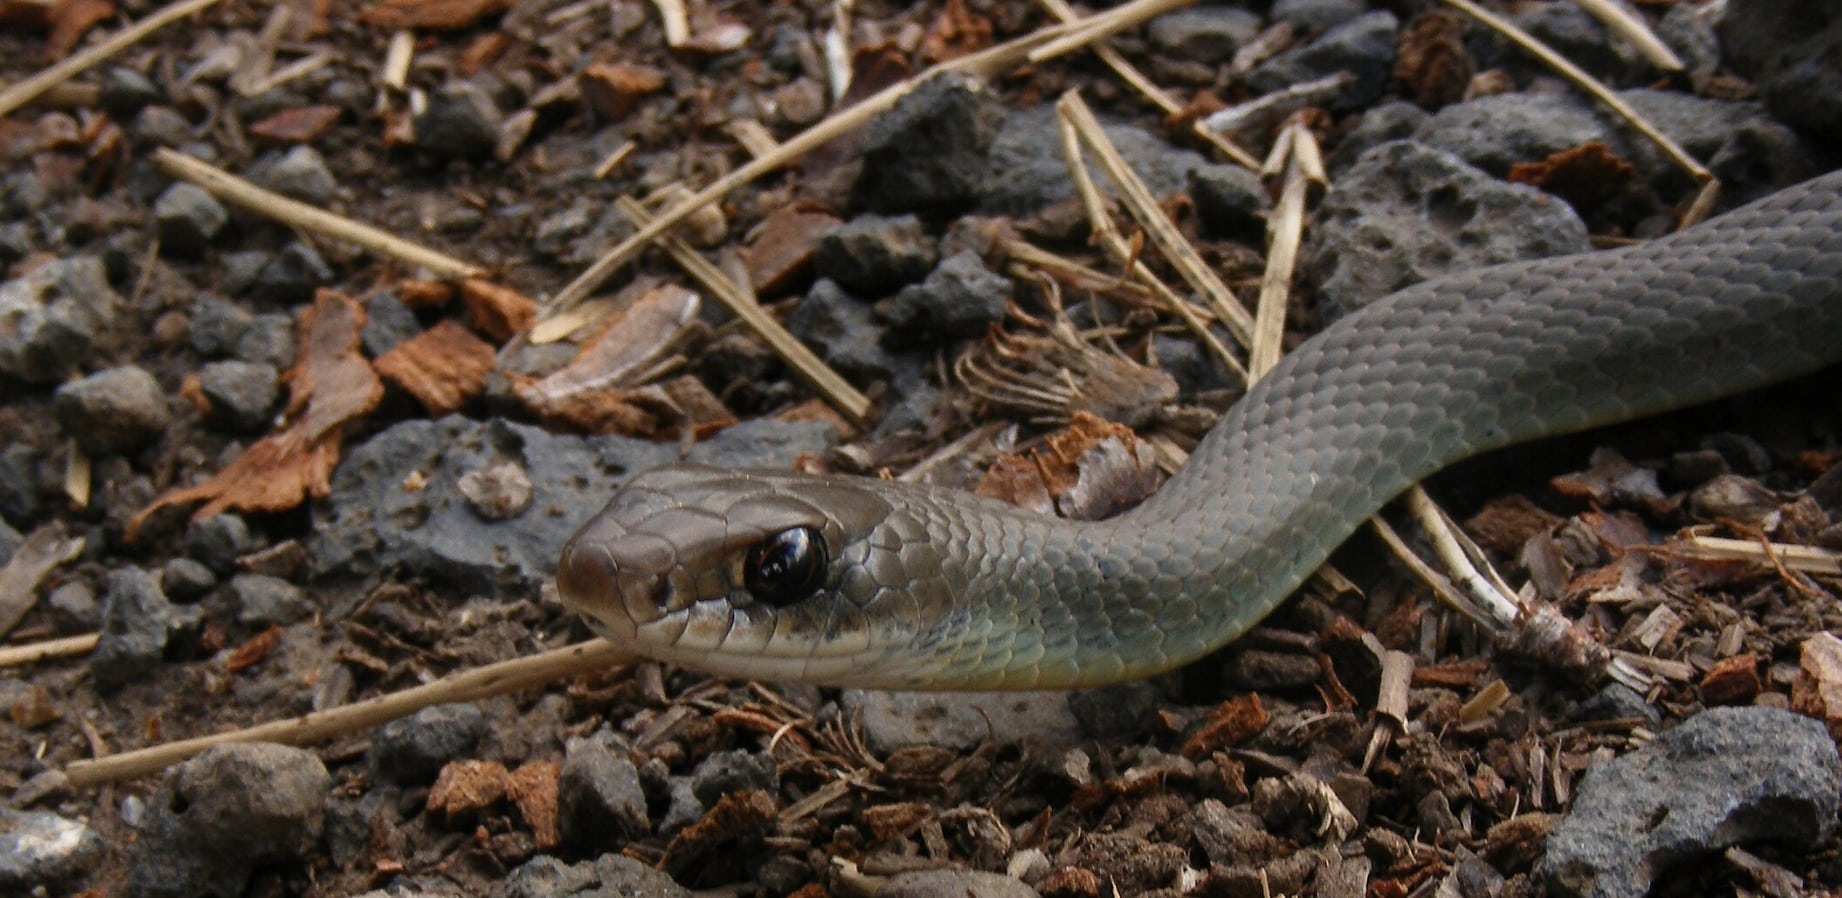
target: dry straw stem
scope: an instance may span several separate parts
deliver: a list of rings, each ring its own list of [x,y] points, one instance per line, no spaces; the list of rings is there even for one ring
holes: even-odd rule
[[[1248,368],[1255,379],[1260,377],[1278,363],[1281,355],[1285,318],[1303,232],[1306,200],[1314,169],[1322,182],[1321,157],[1312,133],[1301,124],[1293,123],[1285,128],[1276,144],[1268,166],[1282,170],[1285,178],[1278,203],[1268,221],[1268,255],[1261,280],[1249,350]]]
[[[82,655],[93,650],[99,639],[99,634],[92,633],[20,645],[0,648],[0,668],[31,665],[42,661]]]
[[[1607,28],[1631,44],[1652,66],[1669,73],[1681,72],[1685,67],[1679,57],[1655,35],[1645,22],[1621,4],[1610,0],[1574,0],[1574,3],[1602,22]]]
[[[400,238],[377,228],[342,217],[269,191],[193,158],[165,148],[155,150],[154,160],[162,171],[173,178],[193,183],[227,202],[295,228],[355,244],[376,253],[447,278],[481,277],[488,273],[483,268]]]
[[[1071,29],[1030,50],[1025,57],[1029,63],[1038,63],[1103,40],[1107,37],[1164,13],[1192,5],[1196,0],[1153,0],[1142,9],[1132,9],[1139,4],[1131,4],[1096,14],[1081,20]]]
[[[1069,91],[1057,102],[1057,113],[1074,127],[1083,144],[1117,188],[1123,205],[1143,229],[1150,241],[1176,269],[1188,285],[1206,298],[1217,317],[1235,339],[1245,345],[1252,343],[1253,319],[1229,288],[1181,234],[1154,197],[1107,137],[1090,109],[1075,91]]]
[[[1684,544],[1683,553],[1694,557],[1719,560],[1730,559],[1749,560],[1807,574],[1842,576],[1842,552],[1816,547],[1706,536],[1697,534],[1689,537]]]
[[[685,271],[708,290],[748,327],[764,340],[803,380],[856,425],[865,424],[872,403],[791,334],[760,306],[756,298],[744,284],[727,275],[678,237],[667,233],[657,239]],[[622,196],[617,201],[619,209],[642,231],[656,220],[635,200]]]
[[[1226,368],[1244,382],[1248,379],[1247,371],[1229,348],[1216,338],[1206,322],[1184,297],[1178,295],[1137,258],[1137,249],[1121,235],[1113,222],[1108,205],[1087,171],[1078,124],[1066,116],[1057,116],[1058,130],[1067,167],[1077,193],[1083,202],[1095,241],[1138,282],[1148,288],[1167,310],[1181,318],[1194,335],[1221,361]]]
[[[1113,48],[1104,42],[1097,41],[1091,45],[1091,51],[1128,85],[1141,94],[1168,117],[1180,116],[1186,108],[1177,99],[1151,80]],[[1187,126],[1192,135],[1213,147],[1225,158],[1250,169],[1258,168],[1258,161],[1249,153],[1223,135],[1204,127],[1200,119],[1191,119]],[[1063,0],[1039,0],[1040,4],[1063,22],[1074,22],[1080,15]]]
[[[90,47],[80,51],[13,85],[0,92],[0,117],[4,117],[58,85],[104,61],[163,27],[214,5],[222,0],[182,0],[164,8]]]
[[[550,300],[542,311],[546,317],[570,308],[589,297],[596,288],[646,246],[693,211],[863,125],[888,108],[925,79],[942,72],[960,72],[985,78],[1024,62],[1026,53],[1032,48],[1075,30],[1078,25],[1092,20],[1086,18],[1079,23],[1052,26],[970,55],[938,64],[920,74],[886,88],[833,115],[783,143],[776,154],[753,159],[689,197],[654,216],[650,223],[598,259]],[[1121,19],[1124,27],[1145,21],[1168,8],[1173,0],[1135,0],[1104,14]]]
[[[573,676],[633,663],[636,657],[604,640],[596,639],[533,656],[510,660],[459,673],[428,684],[325,711],[233,731],[168,743],[69,765],[65,772],[72,785],[80,788],[151,774],[220,744],[263,741],[292,745],[308,744],[383,723],[435,704],[475,701]]]
[[[1635,130],[1654,143],[1676,164],[1703,186],[1684,218],[1684,226],[1700,221],[1709,213],[1720,185],[1712,173],[1599,81],[1517,26],[1467,0],[1441,0],[1446,4],[1467,14],[1519,46],[1567,80],[1626,120]]]

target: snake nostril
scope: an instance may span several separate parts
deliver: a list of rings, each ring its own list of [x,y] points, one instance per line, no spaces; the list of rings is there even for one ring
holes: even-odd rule
[[[567,602],[578,605],[613,593],[620,571],[606,547],[598,543],[573,541],[566,545],[559,561],[556,578],[559,592]]]

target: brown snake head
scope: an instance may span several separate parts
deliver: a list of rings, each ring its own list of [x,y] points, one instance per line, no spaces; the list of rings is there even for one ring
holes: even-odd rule
[[[564,601],[611,641],[657,659],[733,676],[804,681],[851,679],[880,663],[879,644],[905,644],[947,611],[896,597],[887,587],[938,574],[939,559],[926,548],[926,531],[878,493],[850,481],[777,472],[736,471],[678,464],[638,474],[568,542],[559,561],[557,584]]]

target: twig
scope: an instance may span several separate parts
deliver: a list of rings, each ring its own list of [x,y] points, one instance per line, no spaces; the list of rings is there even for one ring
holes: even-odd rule
[[[1284,155],[1284,182],[1279,200],[1268,222],[1269,250],[1261,281],[1249,351],[1248,369],[1257,378],[1277,364],[1282,352],[1282,339],[1292,280],[1302,239],[1305,209],[1310,180],[1306,165],[1300,164],[1301,145],[1308,144],[1314,149],[1307,151],[1316,159],[1315,140],[1304,125],[1294,123],[1285,129],[1275,147],[1275,156]]]
[[[94,649],[100,634],[93,633],[0,648],[0,668],[23,666],[38,663],[42,661],[85,654]]]
[[[1038,63],[1092,44],[1118,32],[1134,26],[1143,20],[1194,4],[1195,0],[1155,0],[1144,10],[1129,10],[1124,6],[1092,15],[1081,21],[1077,27],[1029,51],[1026,59],[1031,63]]]
[[[262,741],[293,745],[306,744],[386,722],[435,704],[474,701],[634,661],[632,654],[600,638],[533,656],[506,661],[451,675],[435,682],[329,710],[234,731],[173,742],[68,765],[65,772],[72,785],[80,788],[154,773],[219,744]]]
[[[94,45],[76,53],[38,73],[0,91],[0,117],[4,117],[57,85],[111,57],[169,24],[215,5],[222,0],[180,0],[127,27]]]
[[[1802,573],[1835,576],[1842,576],[1842,552],[1816,547],[1696,535],[1689,536],[1680,551],[1686,555],[1708,559],[1746,560],[1777,566]]]
[[[156,165],[169,176],[195,184],[223,200],[292,227],[345,241],[444,277],[455,278],[478,277],[487,274],[485,269],[401,238],[375,227],[357,222],[277,194],[193,158],[166,148],[158,148],[153,155]]]
[[[1574,0],[1575,4],[1596,18],[1615,34],[1629,43],[1652,65],[1662,71],[1672,73],[1684,71],[1685,66],[1681,60],[1642,20],[1621,4],[1607,0]]]
[[[667,233],[657,240],[690,275],[701,283],[739,319],[766,342],[803,380],[856,425],[865,424],[872,402],[764,311],[746,285],[728,276],[677,236]],[[643,229],[656,220],[636,201],[624,196],[617,200],[618,207],[638,228]]]

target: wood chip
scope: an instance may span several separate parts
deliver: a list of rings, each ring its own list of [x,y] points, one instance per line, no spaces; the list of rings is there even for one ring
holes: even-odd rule
[[[249,125],[248,130],[252,136],[284,143],[308,143],[318,140],[331,126],[337,122],[343,111],[340,107],[328,105],[311,105],[282,110]]]
[[[493,347],[456,322],[445,320],[426,331],[399,344],[374,361],[378,373],[416,398],[433,417],[454,413],[483,392],[497,358]]]
[[[1805,639],[1800,646],[1799,668],[1791,689],[1791,707],[1798,713],[1823,721],[1832,739],[1842,742],[1842,640],[1830,633],[1820,632]]]
[[[393,29],[461,30],[472,26],[483,19],[511,8],[513,0],[383,0],[360,14],[359,20],[366,24]]]
[[[476,331],[502,343],[529,329],[536,319],[536,307],[534,302],[517,291],[481,278],[466,278],[461,283],[461,290],[470,326]]]

